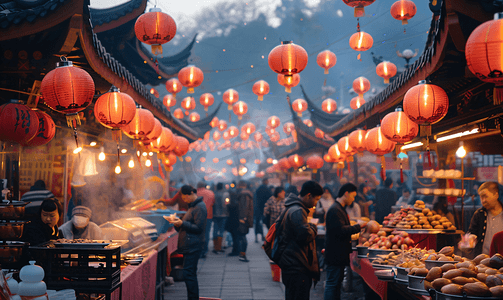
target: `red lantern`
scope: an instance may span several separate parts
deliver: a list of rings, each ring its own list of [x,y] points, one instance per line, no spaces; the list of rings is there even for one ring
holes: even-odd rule
[[[355,150],[359,152],[366,150],[365,138],[366,136],[366,130],[363,130],[359,129],[354,131],[348,136],[349,138],[349,146],[350,146]]]
[[[326,153],[328,154],[326,154],[323,156],[323,160],[328,163],[332,163],[335,162],[333,158],[329,155],[331,154]]]
[[[149,110],[141,108],[136,108],[136,112],[134,117],[132,121],[127,125],[122,128],[122,131],[129,137],[133,139],[141,139],[145,137],[154,130],[155,124],[155,118]]]
[[[325,135],[325,134],[321,129],[317,128],[315,130],[315,136],[318,138],[323,139]]]
[[[206,162],[206,158],[205,157],[201,157],[200,159],[200,163],[201,161],[202,163]]]
[[[222,138],[226,141],[227,141],[231,138],[228,131],[224,131],[222,135]]]
[[[353,98],[352,98],[350,102],[350,107],[355,110],[360,108],[362,105],[366,103],[366,102],[363,97],[358,96]]]
[[[203,137],[203,138],[205,142],[209,141],[210,136],[210,132],[209,131],[205,132],[204,136]]]
[[[229,159],[225,162],[229,165],[232,165],[233,163],[234,162],[230,159]]]
[[[167,91],[171,93],[174,98],[175,98],[177,93],[181,91],[183,87],[180,81],[176,78],[170,78],[166,83],[166,87]]]
[[[307,167],[312,169],[313,171],[313,173],[317,173],[317,170],[322,168],[324,164],[324,163],[323,159],[319,156],[318,155],[315,155],[311,156],[307,159],[306,164]]]
[[[328,98],[322,102],[322,110],[329,114],[337,110],[337,105],[336,101],[330,98]]]
[[[219,122],[218,118],[216,117],[214,117],[210,123],[210,126],[213,128],[217,126],[218,126]]]
[[[218,130],[222,132],[226,130],[228,126],[226,121],[224,120],[220,120],[218,124]]]
[[[245,132],[248,135],[250,135],[255,132],[256,128],[254,124],[250,122],[248,122],[241,128],[241,132]]]
[[[33,138],[26,142],[27,143],[20,142],[23,146],[34,147],[45,145],[50,142],[53,138],[55,134],[56,130],[55,124],[51,117],[47,114],[39,110],[34,110],[35,113],[38,119],[38,129]],[[0,111],[2,110],[0,107]],[[1,120],[0,123],[1,125]],[[4,128],[6,127],[1,127]]]
[[[342,162],[344,161],[346,157],[340,151],[337,143],[335,143],[329,148],[328,153],[331,158],[332,158],[333,162]]]
[[[239,99],[239,93],[236,91],[232,89],[229,89],[225,91],[223,95],[223,101],[228,104],[228,110],[231,110],[234,103],[236,103]]]
[[[174,165],[177,161],[176,155],[172,153],[170,153],[166,155],[165,156],[163,163],[168,166],[170,166]],[[188,162],[192,161],[191,160],[191,158],[189,157],[186,158],[190,158]]]
[[[317,64],[325,70],[323,74],[329,74],[329,69],[336,65],[337,59],[336,55],[332,52],[328,50],[327,50],[320,52],[317,56]]]
[[[178,75],[178,79],[183,86],[187,87],[187,93],[191,94],[194,93],[194,87],[200,86],[204,79],[204,75],[202,71],[198,68],[192,65],[183,68],[179,71]]]
[[[136,115],[136,106],[134,100],[130,96],[125,93],[121,93],[118,88],[112,87],[111,91],[99,97],[96,102],[94,108],[94,114],[97,120],[104,126],[112,129],[114,140],[117,141],[121,138],[121,133],[120,129],[130,123]]]
[[[170,111],[170,108],[175,105],[176,105],[176,99],[173,95],[169,94],[168,94],[163,97],[163,103],[166,108]]]
[[[24,105],[20,104],[9,103],[0,106],[0,129],[0,140],[5,141],[16,142],[22,144],[28,144],[29,141],[35,137],[39,129],[39,119],[35,111]]]
[[[162,132],[161,134],[155,141],[151,142],[151,146],[153,150],[163,152],[169,150],[173,142],[173,134],[170,129],[163,127],[162,128]]]
[[[246,159],[242,158],[240,160],[241,165],[242,164],[246,164]]]
[[[289,161],[288,158],[284,157],[286,158],[282,158],[279,160],[277,166],[278,164],[279,168],[285,171],[291,168],[293,166],[291,166]]]
[[[283,86],[285,87],[285,92],[290,93],[291,93],[291,88],[297,86],[300,82],[300,76],[299,74],[295,74],[291,76],[286,76],[286,77],[280,74],[278,74],[277,79],[278,83]]]
[[[260,132],[256,132],[253,137],[254,137],[254,140],[258,143],[262,141],[263,137],[261,133]]]
[[[159,8],[153,7],[149,12],[142,15],[136,20],[134,28],[137,39],[144,43],[151,45],[153,55],[162,54],[162,44],[169,42],[176,34],[176,24],[172,17],[167,14],[162,12]]]
[[[276,130],[274,128],[266,127],[266,131],[265,129],[266,134],[268,134],[270,136],[275,133],[276,133]]]
[[[416,5],[412,1],[408,0],[399,0],[394,3],[391,7],[390,12],[393,18],[397,20],[401,20],[402,21],[402,25],[404,25],[408,24],[408,20],[415,16],[415,15],[417,11]]]
[[[300,98],[293,101],[292,106],[293,110],[296,112],[299,117],[302,117],[302,112],[304,112],[307,108],[308,107],[307,103],[304,99],[300,99]]]
[[[204,108],[205,111],[208,111],[208,107],[212,105],[213,105],[214,101],[214,96],[210,93],[205,93],[200,96],[200,104],[205,107]]]
[[[238,120],[241,120],[243,115],[247,113],[248,109],[248,107],[246,103],[242,101],[237,101],[233,106],[233,112],[238,116]]]
[[[280,124],[280,119],[276,116],[272,116],[268,118],[267,122],[267,126],[274,129],[278,127]]]
[[[239,132],[238,128],[234,126],[230,126],[228,130],[229,136],[232,138],[234,138],[238,136]]]
[[[191,114],[190,112],[189,119],[192,122],[196,122],[200,120],[200,115],[196,112],[192,112]]]
[[[374,0],[343,0],[343,2],[347,5],[351,7],[354,7],[354,17],[361,17],[365,16],[365,12],[364,7],[369,5],[376,1]]]
[[[258,165],[261,163],[260,159],[255,159],[254,163]]]
[[[77,113],[86,108],[92,101],[95,90],[95,86],[92,78],[87,72],[80,68],[73,67],[72,62],[63,57],[61,62],[57,64],[56,68],[45,75],[41,83],[40,89],[44,102],[51,108],[56,111],[67,114],[67,122],[69,127],[75,128],[76,124],[80,124]]]
[[[311,127],[313,126],[313,122],[309,119],[305,119],[307,120],[303,120],[303,122],[306,126]]]
[[[184,118],[184,114],[181,108],[177,108],[173,113],[173,116],[178,119],[182,119]]]
[[[384,83],[387,84],[389,83],[389,79],[394,76],[395,76],[397,72],[397,68],[396,65],[388,61],[383,61],[377,65],[376,70],[377,75],[383,78],[384,78]]]
[[[195,109],[196,105],[195,100],[194,98],[189,96],[184,98],[181,103],[181,107],[185,109],[185,115],[189,115],[189,111]]]
[[[219,159],[218,158],[214,158],[213,160],[213,164],[214,162],[215,164],[219,162]]]
[[[440,121],[447,113],[449,104],[448,97],[445,91],[438,86],[432,84],[428,84],[424,81],[420,81],[419,84],[408,90],[404,97],[403,104],[403,108],[406,115],[414,122],[420,125],[434,124]]]
[[[372,47],[373,43],[373,39],[371,35],[365,32],[361,31],[354,33],[350,38],[349,43],[350,47],[356,51],[366,51]]]
[[[189,156],[185,158],[185,161],[190,163],[192,161],[192,157]]]
[[[266,161],[268,164],[272,164],[273,163],[273,159],[271,158],[267,158]]]
[[[397,108],[395,111],[386,115],[381,122],[381,129],[384,136],[390,140],[399,143],[404,143],[410,141],[416,137],[419,130],[419,126],[407,117],[407,115],[403,112],[401,108]]]
[[[242,141],[244,141],[248,140],[249,136],[249,135],[244,132],[243,131],[240,135]]]
[[[252,88],[253,93],[258,96],[258,100],[261,101],[263,100],[263,96],[269,93],[270,89],[269,85],[266,81],[262,80],[258,80],[260,81],[255,82]]]
[[[283,129],[287,136],[290,135],[295,128],[295,125],[293,123],[289,122],[288,122],[284,124]]]
[[[183,137],[179,136],[176,136],[174,139],[174,144],[173,153],[177,156],[181,156],[185,155],[188,151],[189,143],[187,139]]]
[[[150,95],[151,93],[154,97],[159,98],[159,96],[160,96],[158,91],[156,89],[152,88],[150,90]]]
[[[278,132],[274,132],[272,135],[271,133],[270,140],[275,143],[279,141],[280,139],[280,134]]]
[[[142,143],[145,145],[149,145],[150,143],[151,142],[156,140],[162,133],[162,128],[163,128],[159,120],[155,118],[154,119],[154,126],[152,131],[145,136],[140,138]]]
[[[371,86],[369,80],[364,77],[357,77],[353,82],[352,86],[354,91],[361,97],[363,97],[363,94],[369,91]]]
[[[268,55],[268,63],[270,68],[275,72],[279,74],[285,75],[287,77],[301,72],[307,65],[308,59],[308,55],[304,48],[289,41],[285,41],[280,45],[276,46]]]
[[[365,140],[366,147],[367,151],[371,152],[373,154],[380,156],[384,155],[391,152],[394,148],[396,143],[386,138],[382,132],[381,126],[371,129],[367,132]]]
[[[217,141],[221,138],[221,133],[219,131],[215,131],[213,134],[213,138],[216,142]]]
[[[344,155],[347,156],[351,156],[356,153],[356,150],[351,147],[349,143],[349,139],[348,136],[345,136],[340,139],[339,139],[337,143],[339,151]]]
[[[299,154],[295,154],[288,157],[288,161],[291,167],[298,168],[304,165],[304,161],[303,157],[298,155]]]
[[[473,30],[466,43],[465,50],[465,54],[468,68],[474,75],[482,81],[495,84],[495,88],[493,92],[493,101],[494,105],[498,105],[502,102],[503,96],[503,70],[502,66],[503,56],[501,52],[503,41],[503,33],[502,29],[503,19],[498,19],[485,22]]]

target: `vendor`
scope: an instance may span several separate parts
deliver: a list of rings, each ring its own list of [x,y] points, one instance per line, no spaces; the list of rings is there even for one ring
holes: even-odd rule
[[[468,232],[476,236],[477,242],[473,251],[472,255],[477,255],[482,253],[486,254],[490,254],[490,247],[493,236],[503,228],[503,187],[496,182],[485,182],[479,187],[478,191],[483,207],[475,211],[470,224]]]
[[[43,200],[40,206],[39,212],[36,217],[29,223],[25,224],[21,241],[28,242],[33,246],[38,245],[49,241],[58,239],[64,237],[59,230],[57,224],[63,212],[62,207],[58,200],[54,198],[48,198]]]
[[[75,206],[72,211],[72,216],[71,220],[63,224],[60,229],[65,239],[85,239],[98,240],[102,239],[102,233],[100,227],[95,223],[89,221],[92,215],[92,211],[88,208],[84,206]]]

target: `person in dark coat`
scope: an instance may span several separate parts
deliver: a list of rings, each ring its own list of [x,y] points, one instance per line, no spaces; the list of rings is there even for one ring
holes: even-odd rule
[[[24,193],[22,197],[21,196],[21,201],[30,202],[29,204],[25,206],[25,217],[28,219],[34,218],[38,218],[38,214],[40,209],[40,206],[43,201],[48,198],[53,198],[54,194],[50,191],[46,189],[45,181],[41,180],[38,180],[30,187],[30,191]]]
[[[262,181],[262,185],[258,187],[255,193],[254,204],[255,234],[255,243],[258,243],[258,234],[262,234],[262,241],[266,240],[265,239],[263,231],[262,218],[263,220],[263,213],[265,206],[265,204],[272,195],[271,191],[268,186],[268,179],[264,178]]]
[[[53,240],[63,238],[63,236],[57,225],[58,222],[63,213],[62,207],[58,200],[54,198],[47,198],[40,203],[39,211],[36,218],[35,218],[30,222],[24,225],[23,233],[21,239],[22,241],[30,243],[31,246],[35,246]]]
[[[225,230],[231,235],[233,248],[231,252],[227,256],[239,256],[239,246],[237,242],[237,230],[239,223],[239,215],[238,211],[239,207],[237,194],[233,190],[229,190],[230,199],[229,203],[227,207],[228,216],[225,225]]]
[[[377,190],[375,198],[376,198],[375,205],[375,219],[378,223],[382,224],[384,217],[388,215],[391,211],[391,207],[397,202],[397,197],[396,193],[392,190],[393,182],[391,178],[387,178],[384,182],[384,187],[378,190]]]
[[[214,226],[213,237],[214,248],[213,253],[217,254],[220,252],[226,252],[222,250],[222,241],[224,230],[225,223],[228,216],[227,206],[230,196],[228,192],[224,188],[223,183],[219,182],[216,186],[215,198],[215,202],[213,208],[213,222]]]
[[[315,207],[320,198],[323,193],[323,188],[315,181],[307,181],[303,185],[299,196],[292,194],[288,195],[285,202],[285,209],[276,222],[277,229],[276,230],[277,244],[273,249],[273,256],[279,255],[279,260],[275,261],[282,271],[282,280],[285,287],[285,300],[308,300],[310,296],[310,290],[313,279],[316,283],[320,278],[320,273],[316,249],[316,244],[317,228],[315,224],[308,223],[307,219],[310,208]]]
[[[184,202],[188,203],[189,208],[182,220],[176,217],[167,219],[170,223],[174,224],[175,228],[179,233],[178,242],[178,248],[177,252],[183,254],[183,277],[187,288],[188,300],[199,300],[199,292],[197,276],[197,264],[203,250],[205,242],[205,231],[207,216],[207,209],[202,197],[197,197],[197,190],[189,185],[185,185],[180,188],[181,197]]]
[[[361,228],[366,226],[366,222],[360,221],[358,225],[351,226],[345,207],[351,205],[355,199],[357,192],[357,187],[351,183],[346,183],[339,189],[338,197],[333,205],[329,209],[327,213],[326,220],[325,253],[325,260],[327,275],[326,285],[324,295],[324,300],[340,299],[341,285],[344,278],[344,271],[346,266],[349,266],[351,249],[351,235],[360,232]]]
[[[239,250],[239,260],[245,262],[249,262],[246,256],[247,245],[248,245],[247,241],[246,236],[249,232],[249,228],[253,228],[253,216],[254,212],[253,199],[253,195],[250,190],[247,189],[247,183],[244,181],[239,181],[237,187],[238,187],[237,191],[238,213],[239,221],[237,229],[236,238],[238,240],[233,240],[235,244],[238,244]]]

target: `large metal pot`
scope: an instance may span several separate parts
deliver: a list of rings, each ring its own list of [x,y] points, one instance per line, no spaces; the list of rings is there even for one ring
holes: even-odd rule
[[[424,288],[424,281],[425,277],[416,276],[410,275],[408,275],[408,280],[409,284],[408,285],[411,289],[426,291]]]
[[[19,219],[23,219],[25,214],[25,206],[31,202],[14,201],[9,203],[1,202],[0,203],[0,219],[15,220]]]
[[[397,273],[395,279],[396,281],[400,283],[407,284],[408,286],[408,273],[406,270],[406,268],[398,267],[397,268]]]
[[[5,242],[0,242],[0,264],[5,264],[16,263],[19,261],[23,254],[24,248],[28,246],[29,244],[30,243],[15,241],[9,241]]]
[[[4,222],[0,222],[0,240],[17,240],[21,238],[23,232],[24,226],[24,224],[28,223],[30,221],[13,221],[11,222],[8,221]]]
[[[362,246],[356,246],[357,252],[358,257],[361,258],[366,258],[368,253],[368,247]]]

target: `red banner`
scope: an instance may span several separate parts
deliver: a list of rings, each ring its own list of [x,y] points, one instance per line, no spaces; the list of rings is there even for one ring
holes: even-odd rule
[[[357,252],[353,251],[350,256],[351,262],[351,266],[352,270],[359,274],[370,288],[379,295],[382,300],[387,299],[387,282],[379,280],[374,273],[374,269],[371,264],[369,260],[365,258],[361,259],[357,257]]]

